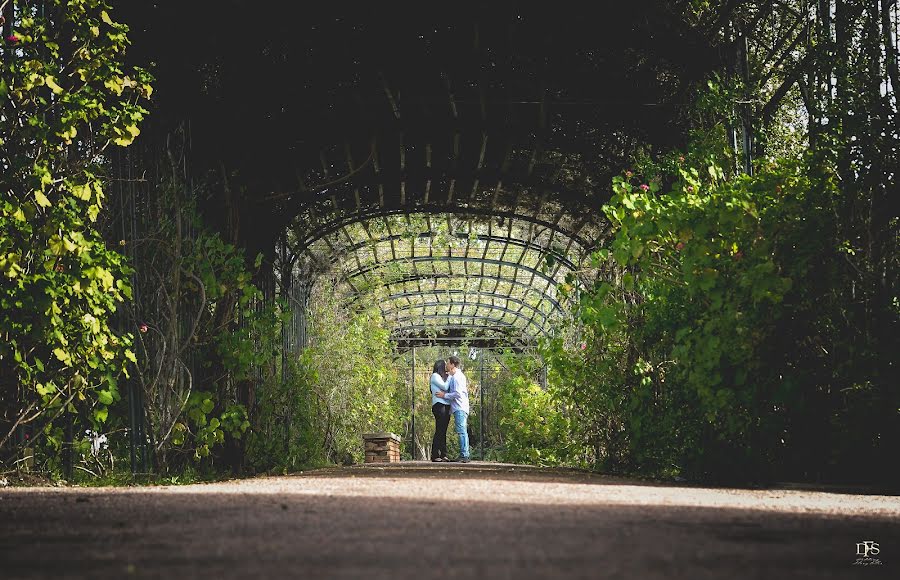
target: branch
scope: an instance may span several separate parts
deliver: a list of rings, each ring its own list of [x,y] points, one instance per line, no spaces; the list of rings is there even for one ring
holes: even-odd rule
[[[265,197],[262,201],[271,201],[291,197],[297,193],[312,194],[319,193],[328,189],[346,182],[358,174],[370,164],[374,158],[375,152],[375,147],[373,142],[372,144],[369,156],[364,163],[346,175],[311,189],[303,189],[298,192],[291,192],[275,194]]]
[[[164,437],[158,441],[156,449],[157,452],[161,450],[170,437],[172,431],[180,418],[181,412],[184,408],[192,391],[192,376],[189,370],[179,357],[176,361],[180,364],[187,374],[189,382],[187,393],[183,402],[179,407],[178,413],[176,413],[174,418]]]
[[[193,279],[198,284],[200,291],[200,305],[196,316],[189,333],[185,335],[185,338],[183,343],[177,351],[177,356],[180,357],[181,353],[189,346],[191,338],[195,335],[207,303],[205,286],[199,278],[190,271],[184,270],[184,273]]]

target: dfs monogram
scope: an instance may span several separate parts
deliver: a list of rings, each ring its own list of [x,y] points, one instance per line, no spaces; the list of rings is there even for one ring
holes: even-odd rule
[[[857,556],[868,557],[871,555],[876,556],[880,553],[879,544],[876,542],[870,540],[855,544],[857,547]]]
[[[880,554],[880,548],[878,543],[872,540],[867,540],[856,544],[857,550],[856,554],[858,556],[854,564],[860,566],[873,566],[882,565],[881,559],[872,557]]]

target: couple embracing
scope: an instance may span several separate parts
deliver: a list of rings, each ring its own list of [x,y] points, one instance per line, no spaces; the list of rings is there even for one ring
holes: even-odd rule
[[[432,409],[436,424],[431,453],[431,462],[444,462],[457,461],[466,463],[470,461],[467,421],[469,412],[469,403],[467,379],[462,370],[460,358],[451,355],[447,360],[436,360],[430,380],[430,388],[432,395]],[[456,460],[448,458],[446,436],[451,414],[454,418],[455,430],[459,438],[460,448],[460,456]]]

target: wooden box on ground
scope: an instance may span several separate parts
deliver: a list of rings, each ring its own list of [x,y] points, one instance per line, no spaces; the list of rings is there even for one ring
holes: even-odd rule
[[[365,463],[387,463],[400,462],[400,445],[401,439],[398,435],[391,433],[371,433],[363,435],[365,450]]]

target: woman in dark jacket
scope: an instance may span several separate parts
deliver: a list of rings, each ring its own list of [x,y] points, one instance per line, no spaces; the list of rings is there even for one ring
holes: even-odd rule
[[[433,438],[431,454],[431,462],[437,462],[448,461],[446,435],[450,419],[450,402],[436,396],[436,392],[446,391],[448,384],[448,375],[446,371],[446,364],[444,360],[437,360],[434,366],[430,381],[430,388],[432,395],[432,409],[435,420],[435,433]]]

